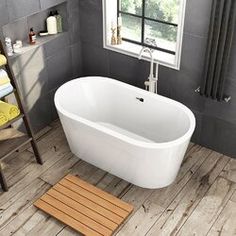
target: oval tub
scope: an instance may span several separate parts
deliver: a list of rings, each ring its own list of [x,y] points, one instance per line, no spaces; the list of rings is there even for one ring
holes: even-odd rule
[[[195,127],[195,118],[192,112],[184,105],[168,98],[146,91],[113,79],[101,77],[85,77],[70,81],[60,87],[55,94],[55,104],[71,150],[76,156],[135,185],[146,188],[161,188],[170,185],[175,179],[177,175]]]

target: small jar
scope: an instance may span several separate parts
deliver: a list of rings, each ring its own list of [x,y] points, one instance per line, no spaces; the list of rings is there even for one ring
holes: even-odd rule
[[[14,53],[20,53],[21,52],[21,48],[23,48],[18,44],[13,44],[13,47]]]
[[[23,46],[23,44],[21,40],[16,40],[16,44],[19,45],[20,48],[24,47]]]

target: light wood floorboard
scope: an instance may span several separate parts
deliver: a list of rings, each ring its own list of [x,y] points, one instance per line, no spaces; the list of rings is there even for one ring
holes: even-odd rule
[[[73,175],[77,175],[82,179],[118,197],[134,206],[134,211],[122,226],[116,231],[116,235],[123,236],[172,236],[176,235],[181,236],[214,236],[223,235],[227,236],[236,235],[236,160],[195,144],[190,144],[175,183],[164,189],[150,190],[137,187],[79,159],[71,153],[62,128],[57,120],[38,134],[38,141],[40,150],[43,155],[44,165],[37,165],[29,146],[5,160],[4,170],[10,189],[4,194],[0,188],[0,236],[22,236],[26,235],[39,236],[72,236],[81,235],[33,206],[32,203],[46,192],[52,186],[69,173]]]

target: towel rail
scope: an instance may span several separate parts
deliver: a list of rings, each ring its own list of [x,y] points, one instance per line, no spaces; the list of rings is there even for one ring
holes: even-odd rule
[[[231,101],[232,97],[230,96],[224,96],[222,101],[227,102],[225,103],[229,103]],[[201,90],[201,87],[200,86],[196,88],[195,91],[195,92],[200,94]]]

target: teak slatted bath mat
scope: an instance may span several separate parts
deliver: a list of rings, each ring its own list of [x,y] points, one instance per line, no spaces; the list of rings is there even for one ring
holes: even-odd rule
[[[133,206],[119,199],[84,181],[77,177],[70,175],[68,175],[60,181],[39,199],[33,204],[38,208],[59,220],[77,231],[85,235],[90,236],[112,235],[115,231],[130,214],[133,210]]]

